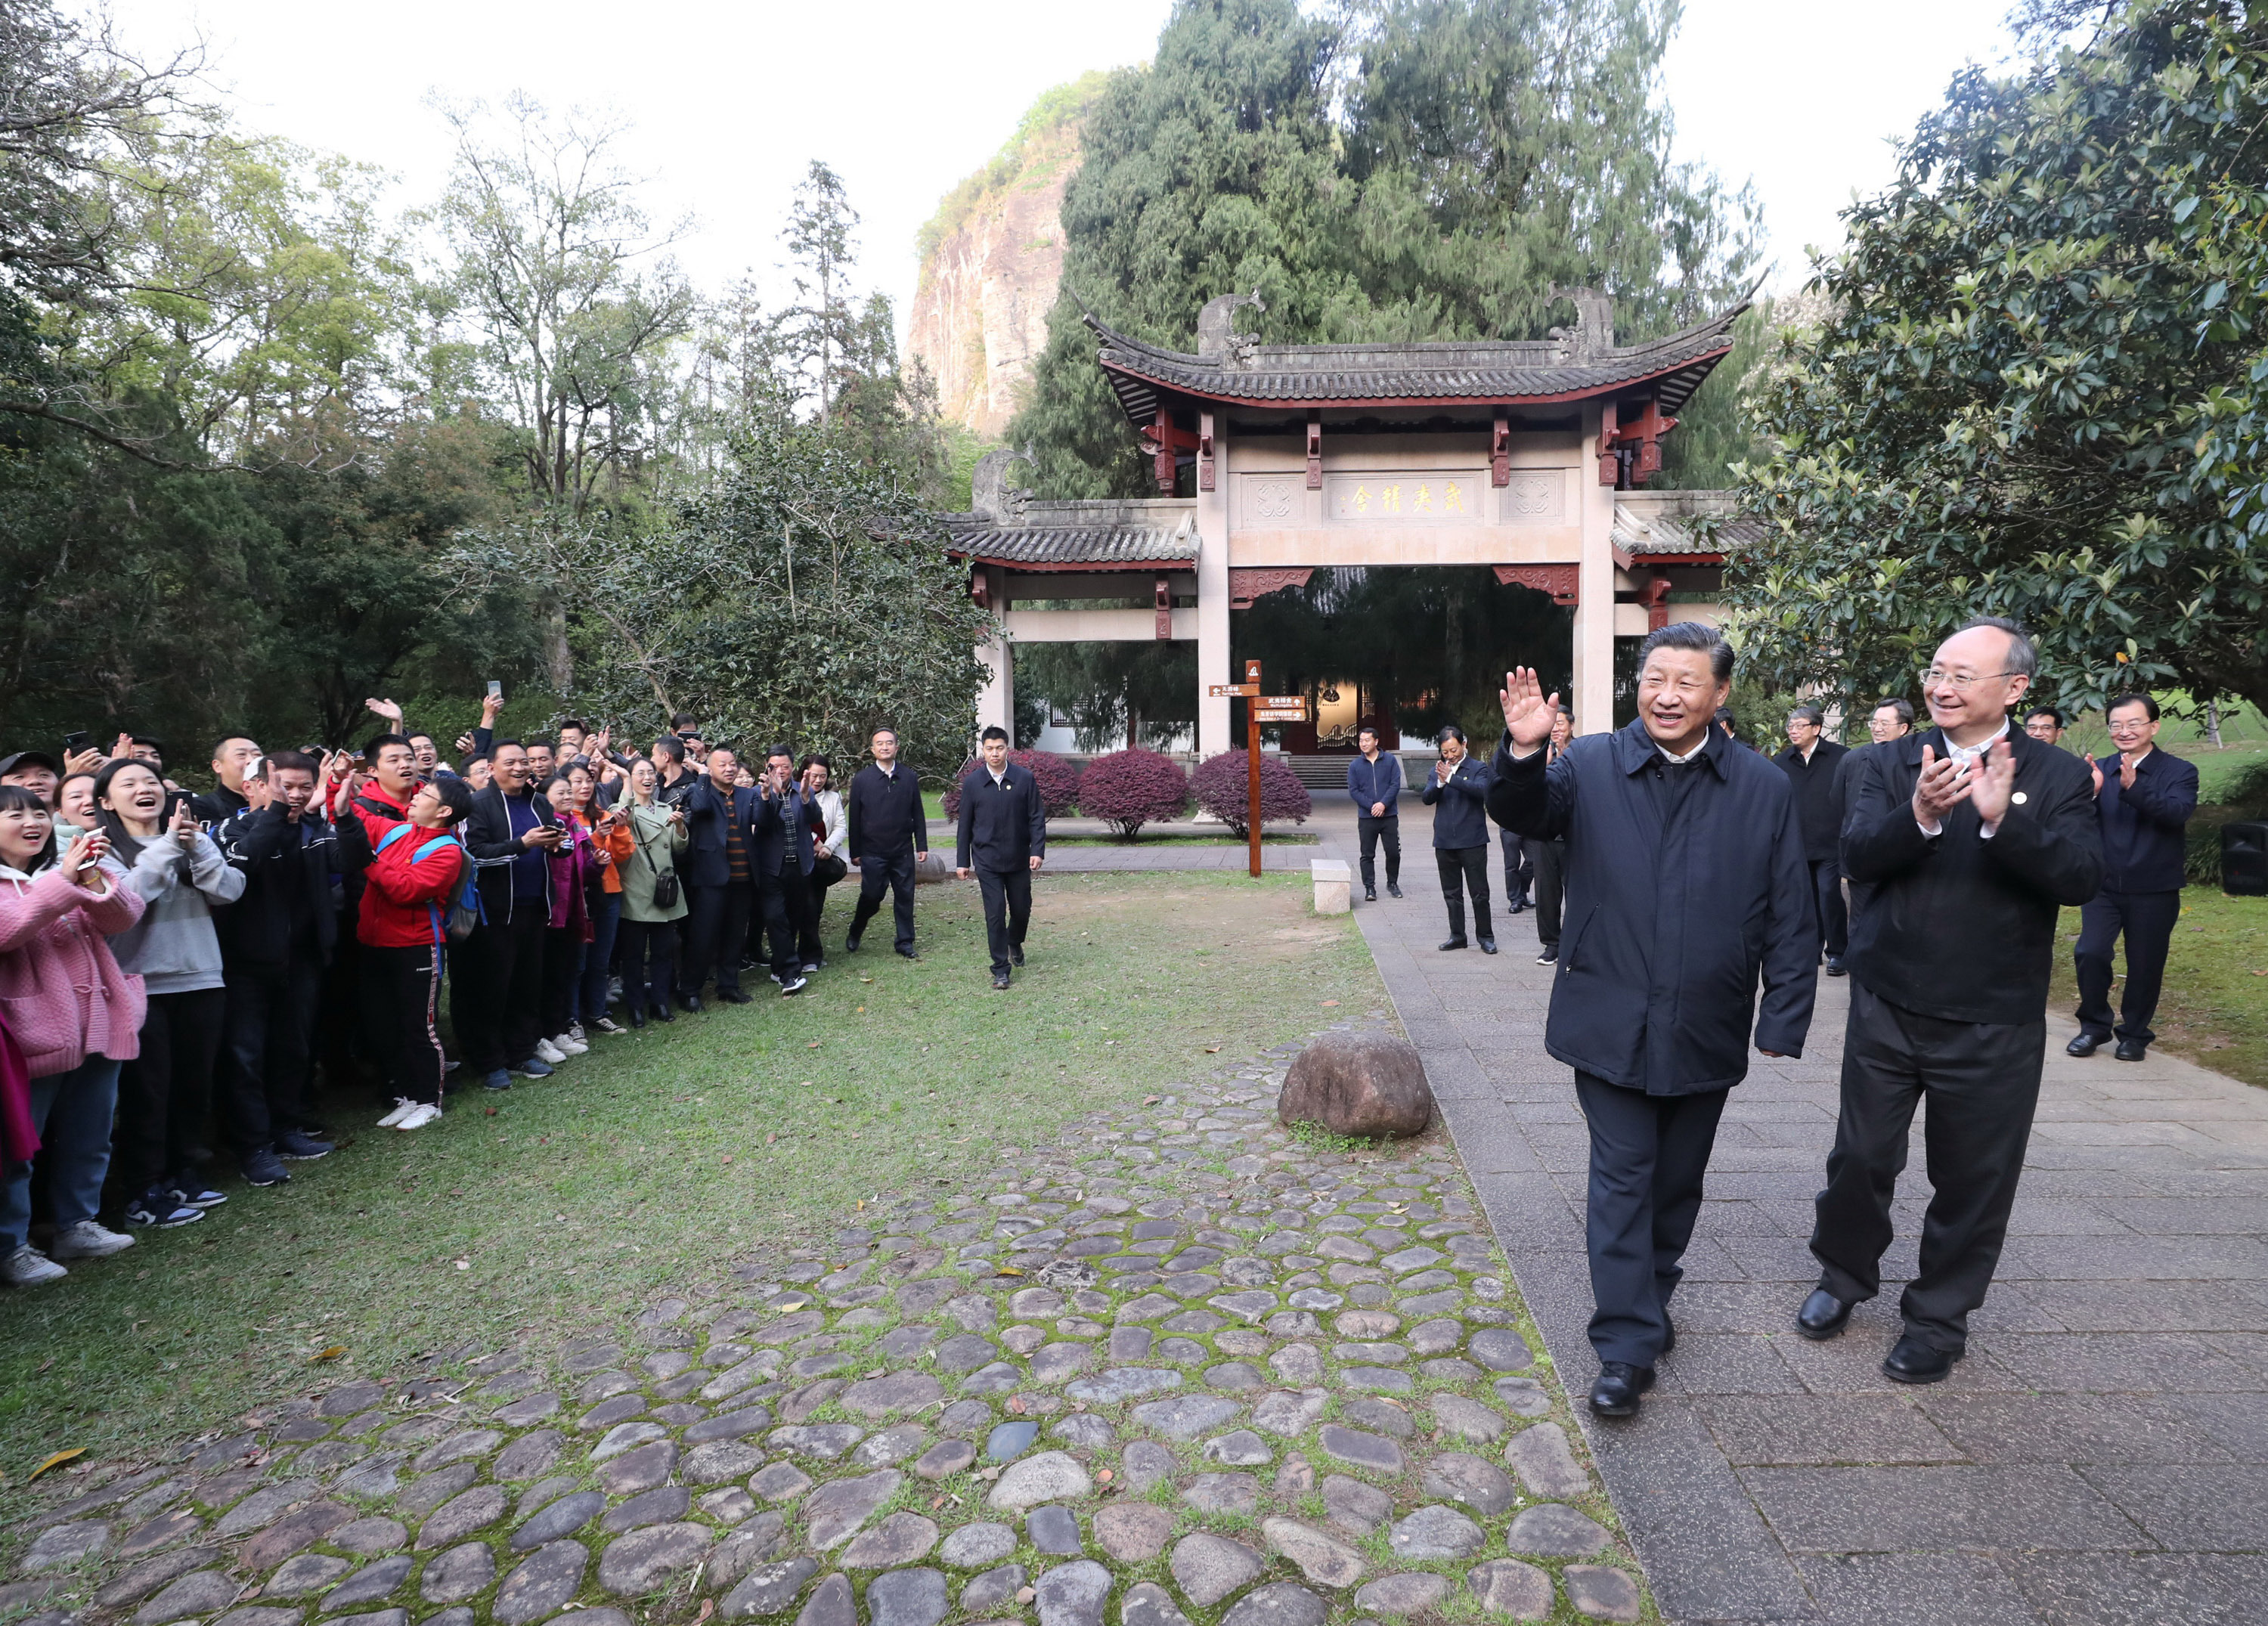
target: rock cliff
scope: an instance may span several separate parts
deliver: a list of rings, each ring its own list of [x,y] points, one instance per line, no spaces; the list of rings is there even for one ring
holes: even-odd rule
[[[1106,80],[1099,72],[1044,93],[1024,116],[1015,134],[993,159],[955,188],[922,232],[920,275],[909,322],[909,345],[935,378],[943,414],[986,438],[998,438],[1012,416],[1045,336],[1064,256],[1059,204],[1078,163],[1079,122]]]

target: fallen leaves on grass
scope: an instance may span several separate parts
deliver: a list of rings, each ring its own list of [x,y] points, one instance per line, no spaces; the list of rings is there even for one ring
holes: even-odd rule
[[[55,1452],[41,1460],[30,1473],[26,1483],[35,1481],[50,1470],[85,1454],[85,1447],[71,1447]]]
[[[345,1345],[331,1345],[319,1351],[310,1357],[312,1364],[320,1364],[335,1361],[346,1354],[347,1350]]]

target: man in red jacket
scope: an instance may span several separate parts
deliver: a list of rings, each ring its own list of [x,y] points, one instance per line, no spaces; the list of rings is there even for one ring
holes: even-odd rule
[[[379,1126],[408,1130],[423,1127],[439,1118],[446,1060],[437,1030],[438,998],[446,942],[446,917],[470,863],[456,829],[471,810],[475,792],[464,780],[444,775],[416,789],[402,821],[387,820],[361,798],[350,805],[368,839],[372,856],[366,870],[357,931],[365,1029],[379,1048],[396,1093],[394,1108],[379,1120]]]

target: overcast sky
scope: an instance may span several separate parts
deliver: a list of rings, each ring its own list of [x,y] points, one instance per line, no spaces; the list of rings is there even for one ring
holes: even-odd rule
[[[650,209],[658,218],[695,216],[697,229],[674,251],[704,290],[777,261],[776,237],[793,185],[814,157],[836,167],[864,217],[862,275],[905,306],[915,283],[914,234],[946,189],[994,153],[1037,92],[1085,71],[1146,60],[1169,0],[865,0],[855,5],[755,0],[394,0],[382,8],[269,0],[110,0],[127,42],[153,51],[203,34],[213,82],[249,128],[381,165],[398,178],[401,205],[428,201],[446,177],[450,136],[427,96],[498,100],[518,89],[555,106],[613,109],[634,126],[624,148],[632,170],[651,178]],[[1690,0],[1665,74],[1683,157],[1707,163],[1734,184],[1753,178],[1764,203],[1778,288],[1800,283],[1806,251],[1839,239],[1837,210],[1891,174],[1888,137],[1908,131],[1965,60],[1998,61],[2007,48],[1999,0],[1908,0],[1898,7],[1839,0]]]

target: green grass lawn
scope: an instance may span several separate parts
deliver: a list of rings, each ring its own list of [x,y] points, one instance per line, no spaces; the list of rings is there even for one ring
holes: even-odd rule
[[[2216,888],[2192,887],[2183,891],[2183,911],[2173,936],[2160,1009],[2154,1022],[2161,1048],[2254,1085],[2268,1088],[2268,899],[2231,898]],[[2075,1006],[2077,996],[2072,954],[2080,930],[2080,910],[2067,908],[2062,915],[2051,1011],[2066,1015]]]
[[[1373,963],[1350,919],[1314,916],[1305,878],[1181,874],[1041,877],[1027,968],[1006,995],[990,989],[976,889],[958,884],[920,889],[921,961],[878,951],[836,956],[802,997],[758,999],[599,1043],[549,1080],[453,1097],[442,1123],[408,1136],[373,1129],[371,1107],[332,1103],[342,1150],[270,1191],[224,1181],[230,1201],[198,1225],[143,1235],[126,1255],[74,1267],[68,1282],[0,1295],[0,1483],[14,1483],[48,1452],[75,1445],[110,1458],[149,1450],[221,1424],[258,1402],[336,1382],[349,1372],[391,1372],[417,1351],[611,1326],[666,1283],[718,1278],[733,1261],[806,1236],[864,1200],[928,1188],[942,1196],[996,1166],[998,1147],[1025,1144],[1093,1107],[1174,1086],[1314,1030],[1333,1004],[1360,1012],[1387,1003]],[[831,940],[848,918],[831,910]]]

